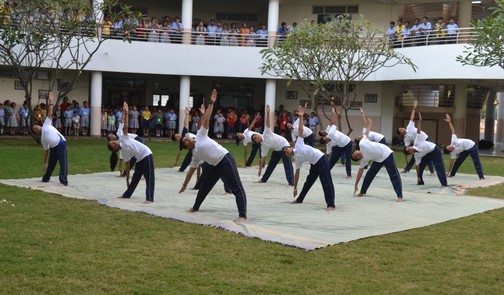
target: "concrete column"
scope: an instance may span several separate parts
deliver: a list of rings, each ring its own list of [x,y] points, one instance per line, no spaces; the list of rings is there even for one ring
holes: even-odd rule
[[[495,141],[497,143],[503,143],[504,141],[504,92],[498,92],[497,95],[498,105],[496,105],[497,111],[497,127]]]
[[[102,96],[102,72],[91,72],[91,95],[90,110],[91,108],[90,117],[90,136],[101,136],[101,118]]]
[[[96,22],[99,23],[103,20],[103,11],[101,10],[104,2],[104,0],[93,0],[93,8],[95,11]]]
[[[396,93],[396,88],[394,83],[384,83],[382,86],[382,95],[378,97],[378,102],[381,103],[380,120],[381,122],[380,127],[380,131],[385,137],[388,143],[392,143],[392,139],[394,135],[393,125],[394,121],[395,99]],[[373,108],[379,104],[370,104],[365,106],[365,109],[369,109]]]
[[[268,21],[267,25],[268,33],[268,47],[272,47],[274,45],[276,37],[277,32],[277,28],[279,25],[279,0],[269,0],[268,13]]]
[[[467,84],[463,83],[457,83],[455,86],[455,91],[454,110],[452,122],[457,134],[458,138],[465,138],[466,113],[467,115]]]
[[[180,81],[180,88],[179,109],[179,132],[182,132],[185,116],[184,112],[185,108],[189,106],[190,90],[190,76],[181,76]]]
[[[459,3],[458,25],[458,26],[462,28],[466,28],[471,26],[472,12],[472,1],[470,0],[461,0]]]
[[[490,90],[487,96],[486,100],[485,119],[484,140],[490,141],[494,142],[495,138],[495,108],[496,110],[494,103],[496,99],[497,93],[495,90]]]
[[[193,15],[193,0],[182,0],[182,10],[181,21],[184,28],[183,31],[183,38],[182,43],[185,44],[191,44],[192,25]]]
[[[267,79],[269,80],[266,80],[265,93],[265,108],[267,104],[268,105],[270,106],[270,116],[271,127],[273,127],[274,113],[275,108],[276,110],[276,80],[271,79]]]

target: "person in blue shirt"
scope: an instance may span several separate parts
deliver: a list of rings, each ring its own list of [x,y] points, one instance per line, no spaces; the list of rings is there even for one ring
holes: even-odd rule
[[[20,129],[21,134],[26,135],[28,134],[28,126],[30,125],[29,114],[29,109],[27,105],[26,100],[23,104],[23,105],[19,110],[20,123],[21,131]]]
[[[452,17],[449,18],[449,22],[446,26],[446,42],[447,44],[451,44],[456,43],[456,39],[459,31],[458,25],[455,22],[454,18]]]
[[[89,110],[88,105],[87,101],[84,101],[83,103],[83,107],[79,109],[80,122],[80,126],[82,134],[83,135],[87,135],[89,127],[90,108]]]
[[[386,32],[386,37],[388,38],[391,47],[396,47],[397,40],[397,36],[396,32],[395,23],[396,22],[392,21],[389,23],[389,27],[387,31]]]
[[[257,37],[257,43],[256,43],[258,47],[266,47],[268,42],[268,32],[266,28],[266,25],[262,23],[260,23],[258,28],[260,28],[256,31]]]
[[[277,32],[278,38],[278,42],[283,42],[283,41],[287,36],[287,35],[289,32],[289,30],[286,24],[286,22],[282,22],[280,28],[278,28]]]

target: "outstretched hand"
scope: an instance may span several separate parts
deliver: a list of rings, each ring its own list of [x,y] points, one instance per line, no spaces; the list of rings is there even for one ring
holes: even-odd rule
[[[307,105],[307,102],[304,107],[301,105],[298,106],[298,114],[299,118],[302,118],[304,114],[305,109]]]
[[[199,109],[199,110],[202,116],[203,114],[204,116],[206,109],[206,108],[204,104],[202,104]]]
[[[449,114],[446,114],[446,116],[445,121],[449,123],[451,122],[451,118]]]
[[[419,119],[419,121],[422,121],[422,117],[420,112],[418,113]]]
[[[54,95],[52,91],[49,91],[48,94],[48,100],[49,104],[52,104],[54,99]]]
[[[179,193],[183,193],[185,191],[186,187],[186,185],[183,185],[180,190]]]
[[[123,111],[128,111],[129,109],[127,102],[123,102]]]
[[[189,108],[187,107],[185,107],[184,112],[187,116],[189,113]]]
[[[413,107],[415,110],[418,106],[418,100],[415,99],[413,103]]]
[[[364,115],[364,111],[362,107],[360,107],[360,111],[361,115]]]
[[[266,112],[270,112],[270,106],[268,105],[266,105]]]

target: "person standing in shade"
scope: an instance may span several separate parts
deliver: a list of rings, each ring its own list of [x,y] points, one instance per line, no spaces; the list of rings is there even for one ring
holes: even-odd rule
[[[262,135],[258,134],[253,134],[251,138],[254,143],[261,143],[261,159],[259,167],[258,176],[261,177],[262,167],[264,167],[265,159],[270,149],[273,149],[268,166],[264,174],[258,183],[266,183],[273,172],[280,159],[282,159],[288,184],[292,187],[294,185],[293,170],[290,157],[283,153],[282,151],[284,147],[290,147],[289,142],[283,137],[277,134],[274,134],[271,129],[270,106],[266,104],[266,126]]]
[[[418,101],[414,99],[413,108],[410,116],[410,120],[406,128],[401,127],[397,129],[397,134],[401,137],[403,137],[405,148],[413,144],[416,138],[417,134],[417,129],[414,122],[415,113],[418,106]],[[400,173],[408,173],[415,164],[415,158],[413,157],[408,161],[407,153],[405,156],[405,163],[407,163],[404,169]],[[427,164],[432,177],[434,174],[434,165],[430,162]],[[428,137],[426,133],[422,131],[421,133],[426,139],[428,142]]]
[[[128,119],[123,120],[124,125],[122,129],[123,133],[119,138],[119,140],[109,141],[108,146],[111,151],[116,152],[121,151],[123,159],[126,163],[126,169],[127,173],[126,175],[127,189],[120,198],[130,198],[134,192],[142,176],[146,179],[146,201],[143,203],[152,203],[154,200],[155,178],[154,167],[154,162],[151,150],[145,145],[136,140],[131,138],[128,133]],[[135,170],[130,184],[129,179],[130,161],[134,156],[137,161],[135,165]],[[125,101],[123,104],[123,117],[128,118],[128,105]]]
[[[294,179],[294,187],[293,196],[297,197],[297,187],[301,169],[303,162],[310,162],[310,170],[300,194],[291,204],[295,204],[302,203],[308,192],[319,176],[324,192],[324,196],[327,206],[326,210],[331,211],[335,210],[335,193],[328,159],[324,155],[321,151],[306,144],[303,139],[304,126],[302,124],[298,124],[298,135],[294,148],[290,147],[285,147],[282,149],[283,153],[290,157],[294,156],[296,169]],[[304,114],[304,108],[299,105],[298,110],[299,117],[302,118]]]
[[[52,125],[53,108],[54,108],[53,100],[54,96],[51,90],[48,95],[49,105],[48,110],[48,114],[46,117],[42,127],[38,125],[33,125],[33,131],[36,135],[41,136],[41,143],[44,150],[44,162],[43,167],[44,175],[42,179],[43,182],[49,182],[51,175],[58,161],[60,166],[59,180],[62,185],[67,186],[68,182],[67,176],[68,172],[67,153],[67,143],[63,135],[55,128]]]
[[[181,193],[185,191],[190,180],[200,161],[204,161],[208,164],[206,177],[202,179],[194,205],[189,211],[194,212],[199,211],[201,205],[218,180],[221,179],[235,196],[239,217],[235,222],[244,222],[247,218],[246,205],[247,205],[245,192],[239,176],[235,160],[231,154],[222,146],[208,136],[209,121],[212,113],[214,104],[217,98],[217,92],[214,88],[210,97],[210,101],[207,109],[202,119],[202,124],[197,133],[196,138],[185,136],[182,140],[185,148],[192,151],[193,155],[191,165],[179,193]]]
[[[478,148],[474,141],[469,139],[459,138],[456,135],[455,130],[451,122],[451,118],[449,114],[446,114],[446,118],[445,120],[448,124],[452,135],[450,144],[444,147],[444,153],[451,155],[450,165],[446,175],[450,177],[454,177],[459,168],[466,158],[470,155],[473,161],[473,163],[480,180],[484,180],[483,169],[480,161],[478,152]]]
[[[419,119],[417,131],[417,135],[414,142],[414,145],[405,147],[404,152],[408,154],[414,154],[415,161],[417,173],[417,185],[424,185],[423,176],[423,172],[427,163],[432,162],[436,170],[438,178],[442,186],[448,186],[446,176],[444,162],[441,152],[441,149],[435,144],[427,140],[427,135],[421,131],[422,122],[422,118],[419,112]]]
[[[371,161],[373,161],[366,174],[360,192],[355,196],[361,197],[367,193],[367,191],[373,180],[382,167],[385,166],[397,197],[398,202],[403,201],[402,187],[402,183],[399,172],[397,168],[393,151],[388,146],[381,143],[371,141],[368,136],[369,136],[372,124],[372,120],[368,118],[367,123],[364,127],[366,131],[359,143],[359,150],[355,150],[352,154],[352,160],[356,161],[360,161],[360,166],[357,174],[355,183],[354,194],[358,191],[358,186],[364,170],[366,166],[368,166]]]

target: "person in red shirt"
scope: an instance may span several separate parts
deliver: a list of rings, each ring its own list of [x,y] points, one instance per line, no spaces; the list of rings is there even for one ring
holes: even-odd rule
[[[228,114],[227,115],[227,126],[228,124],[227,135],[228,139],[233,139],[235,134],[235,126],[237,119],[237,117],[233,110],[230,110]]]

